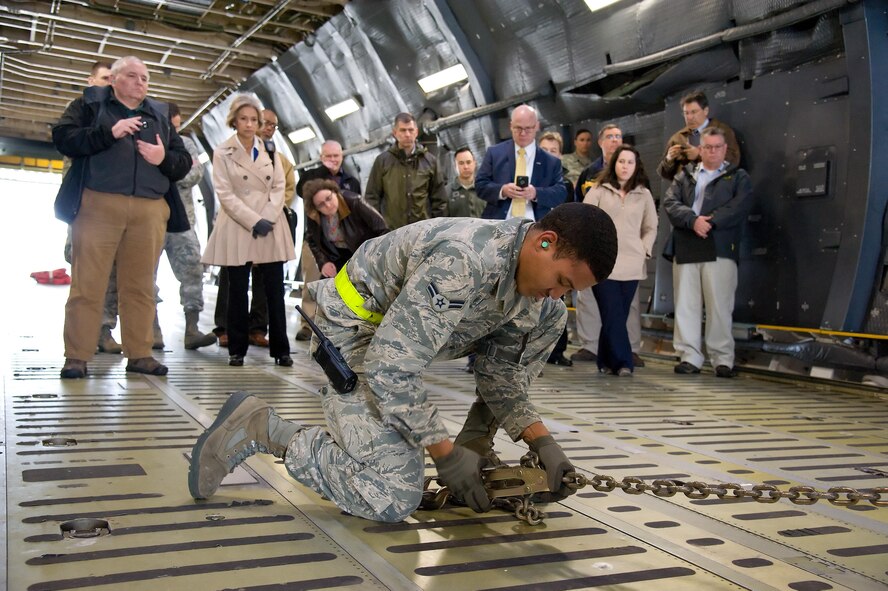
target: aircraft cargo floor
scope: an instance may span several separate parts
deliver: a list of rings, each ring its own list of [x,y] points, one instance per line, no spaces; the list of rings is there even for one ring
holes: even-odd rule
[[[114,589],[141,590],[418,589],[441,590],[683,589],[876,590],[888,587],[888,510],[863,503],[853,507],[731,501],[596,492],[590,485],[560,504],[545,506],[548,517],[533,527],[500,510],[478,515],[465,507],[418,512],[402,524],[379,524],[351,517],[288,477],[281,462],[268,455],[252,457],[209,501],[193,502],[186,487],[187,457],[196,438],[212,420],[230,391],[245,389],[265,399],[285,417],[314,425],[324,421],[317,391],[323,379],[303,343],[294,344],[294,368],[277,368],[264,349],[251,348],[244,368],[228,367],[226,350],[213,346],[196,351],[183,350],[181,310],[172,296],[160,306],[167,348],[159,355],[171,370],[165,379],[125,374],[123,356],[100,354],[90,363],[88,380],[59,380],[62,361],[61,326],[67,289],[16,281],[4,329],[2,479],[6,500],[4,529],[5,585],[11,590]],[[745,374],[733,380],[673,374],[671,361],[650,359],[634,378],[600,377],[590,363],[569,368],[547,366],[533,389],[533,399],[572,461],[586,474],[692,481],[869,488],[888,485],[888,403],[879,393],[773,381]],[[455,435],[471,402],[473,387],[462,361],[435,363],[425,376],[429,393]],[[526,448],[499,434],[496,446],[505,460],[516,462]],[[210,287],[201,328],[211,328],[214,289]],[[71,536],[71,529],[95,529],[94,537]]]

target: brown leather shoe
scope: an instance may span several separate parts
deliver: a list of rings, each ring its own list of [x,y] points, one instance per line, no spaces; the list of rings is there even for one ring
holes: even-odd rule
[[[264,347],[269,347],[269,342],[265,335],[261,333],[255,332],[249,335],[249,344],[253,346]]]
[[[633,360],[633,364],[635,368],[641,368],[645,367],[645,362],[638,354],[633,352],[632,354]]]
[[[571,355],[570,360],[575,362],[578,361],[587,361],[594,362],[598,359],[596,354],[586,349],[582,348],[575,353]]]
[[[223,333],[218,336],[218,343],[220,347],[227,348],[228,346],[228,335],[225,333]]]
[[[64,379],[77,379],[84,378],[87,373],[87,363],[81,360],[69,358],[67,358],[59,376]]]
[[[130,359],[126,367],[126,371],[130,372],[161,376],[167,375],[168,371],[168,367],[162,364],[152,357],[145,357],[147,358]]]

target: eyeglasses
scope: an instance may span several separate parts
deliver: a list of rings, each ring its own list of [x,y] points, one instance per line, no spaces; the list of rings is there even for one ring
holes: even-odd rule
[[[608,134],[604,136],[603,135],[603,139],[608,140],[622,140],[623,135],[619,134]]]
[[[273,129],[278,129],[278,124],[269,122],[265,122],[264,125],[265,127],[269,127]]]
[[[705,144],[700,146],[700,149],[707,151],[716,151],[721,149],[725,147],[726,146],[725,142],[724,143],[714,145],[710,144]]]
[[[536,126],[525,127],[517,126],[511,126],[511,130],[521,134],[531,133],[535,131]]]

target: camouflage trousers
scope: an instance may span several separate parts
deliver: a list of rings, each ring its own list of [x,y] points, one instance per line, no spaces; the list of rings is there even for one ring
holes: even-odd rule
[[[351,514],[375,521],[399,522],[414,512],[421,500],[424,467],[423,456],[424,450],[410,445],[398,431],[382,422],[372,391],[364,378],[363,363],[365,353],[374,333],[372,326],[354,317],[338,297],[332,279],[312,284],[319,306],[314,320],[319,327],[340,351],[359,379],[357,388],[349,394],[340,394],[330,387],[321,388],[322,401],[327,427],[314,427],[303,429],[290,441],[284,463],[295,479],[330,499],[341,509]]]
[[[180,284],[180,301],[184,311],[202,311],[204,307],[203,286],[203,277],[204,267],[200,260],[201,255],[199,241],[193,228],[184,232],[166,233],[164,247],[171,267],[176,278]]]

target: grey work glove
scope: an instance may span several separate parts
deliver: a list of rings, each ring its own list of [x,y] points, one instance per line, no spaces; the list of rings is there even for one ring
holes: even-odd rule
[[[576,492],[562,482],[566,473],[576,471],[561,448],[550,434],[536,438],[529,442],[529,448],[538,455],[540,463],[546,472],[550,493],[538,493],[532,500],[542,503],[559,501]]]
[[[254,226],[252,230],[252,235],[254,239],[258,236],[265,236],[272,231],[275,223],[263,218],[258,221]]]
[[[492,505],[483,484],[481,477],[481,468],[485,460],[475,452],[460,446],[455,446],[452,452],[445,456],[434,459],[439,478],[443,481],[454,495],[463,501],[476,512],[480,513],[489,511]]]

